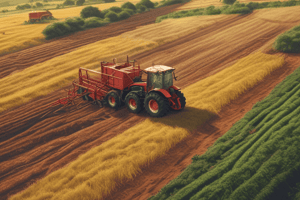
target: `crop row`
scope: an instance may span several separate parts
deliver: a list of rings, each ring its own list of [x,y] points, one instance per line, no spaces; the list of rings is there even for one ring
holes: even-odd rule
[[[250,87],[273,70],[283,65],[283,58],[271,55],[266,55],[262,53],[256,53],[241,60],[232,66],[214,75],[189,86],[183,90],[187,100],[186,108],[180,113],[160,119],[148,119],[85,153],[67,166],[56,171],[32,185],[24,191],[16,195],[11,199],[40,199],[44,198],[51,199],[100,199],[104,197],[114,189],[118,183],[132,178],[139,172],[141,167],[151,162],[156,158],[164,154],[173,146],[188,136],[191,130],[193,130],[208,119],[224,105]],[[259,78],[256,76],[262,74]]]
[[[252,109],[223,136],[217,140],[214,144],[206,153],[201,156],[197,155],[193,157],[192,162],[179,176],[168,184],[156,195],[150,198],[152,200],[161,199],[212,199],[216,200],[221,199],[259,199],[263,200],[272,199],[297,199],[297,185],[299,193],[300,161],[300,149],[299,151],[300,140],[300,68],[298,68],[282,82],[274,88],[270,95],[262,101],[255,104]]]

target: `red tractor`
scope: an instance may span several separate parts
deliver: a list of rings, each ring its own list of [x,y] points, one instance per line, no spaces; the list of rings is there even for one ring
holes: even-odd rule
[[[51,12],[47,10],[48,11],[42,12],[36,12],[36,11],[29,13],[29,18],[28,22],[38,22],[45,19],[53,19],[52,13]]]
[[[82,98],[102,105],[102,101],[112,108],[119,108],[124,102],[129,111],[133,113],[139,113],[144,107],[151,117],[161,117],[168,113],[169,109],[180,110],[184,108],[186,103],[186,100],[179,88],[173,85],[173,74],[175,79],[174,68],[162,65],[155,65],[145,69],[146,70],[141,70],[139,64],[137,67],[135,61],[129,61],[127,56],[127,62],[122,64],[112,62],[114,63],[101,62],[101,72],[82,68],[79,69],[79,78],[78,82],[73,82],[74,89],[68,93],[68,97],[61,99],[51,105],[63,104],[66,105],[73,104],[74,99],[78,98]],[[147,74],[147,81],[142,81],[142,73]]]

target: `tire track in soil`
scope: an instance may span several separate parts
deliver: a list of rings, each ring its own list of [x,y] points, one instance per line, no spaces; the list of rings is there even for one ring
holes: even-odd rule
[[[0,178],[0,199],[6,199],[11,195],[21,191],[36,181],[54,171],[66,165],[91,148],[99,145],[147,118],[145,111],[137,115],[128,112],[124,107],[116,111],[106,107],[100,109],[96,106],[90,105],[71,112],[62,112],[58,114],[53,114],[41,119],[40,118],[45,112],[45,105],[65,95],[65,91],[61,89],[44,97],[41,97],[19,107],[0,114],[0,155],[1,159]],[[135,56],[144,68],[150,66],[152,62],[174,66],[180,80],[174,83],[180,87],[185,87],[230,65],[235,60],[243,57],[260,48],[271,41],[275,35],[291,28],[293,24],[281,24],[267,23],[255,17],[255,13],[245,16],[236,16],[232,21],[223,21],[223,24],[212,25],[175,41],[161,46],[155,49]],[[145,199],[156,192],[170,180],[174,178],[189,164],[194,153],[201,154],[220,136],[226,132],[234,122],[241,118],[244,113],[250,109],[257,98],[251,95],[244,101],[234,101],[223,109],[228,108],[226,112],[221,111],[219,118],[211,122],[207,126],[201,127],[186,140],[178,144],[165,155],[159,158],[148,167],[143,167],[143,174],[139,174],[133,182],[127,181],[125,185],[121,185],[113,191],[115,195],[110,199],[126,199],[126,197],[136,199]],[[270,85],[263,90],[263,87],[255,87],[253,94],[262,97],[267,94],[275,86],[274,82],[279,82],[294,70],[299,63],[299,55],[287,57],[288,64],[279,69],[277,76],[266,79]],[[242,114],[234,115],[241,112],[241,108],[245,110]],[[191,151],[184,151],[191,147]],[[139,187],[133,183],[140,183]],[[133,198],[134,193],[138,195]],[[242,34],[247,31],[247,35]],[[255,41],[260,38],[260,42]],[[194,140],[194,144],[189,147]],[[145,179],[145,183],[140,182]]]
[[[10,74],[15,71],[25,69],[25,68],[45,61],[50,59],[70,52],[74,50],[79,47],[111,37],[119,35],[125,32],[135,30],[138,26],[142,26],[154,23],[157,17],[175,11],[181,4],[158,8],[150,11],[132,16],[128,19],[113,23],[103,27],[95,28],[83,31],[78,32],[68,36],[57,39],[50,40],[43,44],[25,49],[20,51],[1,56],[0,57],[0,79]]]

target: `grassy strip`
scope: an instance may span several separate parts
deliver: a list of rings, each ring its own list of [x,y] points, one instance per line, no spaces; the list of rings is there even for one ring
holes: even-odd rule
[[[299,25],[297,26],[296,26],[282,34],[277,37],[276,40],[273,45],[273,48],[280,51],[288,53],[300,53],[300,25]]]
[[[287,199],[287,192],[290,188],[287,182],[291,180],[299,182],[300,172],[300,153],[299,149],[300,141],[300,102],[299,98],[300,94],[300,67],[294,73],[290,75],[271,92],[263,101],[259,102],[238,122],[222,137],[217,140],[214,144],[203,156],[194,155],[192,164],[187,167],[185,171],[163,188],[157,195],[150,198],[151,200],[160,199],[247,199],[275,199],[281,195],[285,195],[280,199]],[[290,195],[296,197],[300,193]]]
[[[256,83],[259,79],[264,77],[254,78],[259,74],[267,74],[271,71],[283,65],[283,59],[276,56],[268,55],[260,53],[256,53],[246,58],[242,59],[234,65],[208,78],[191,85],[184,89],[183,92],[187,98],[187,105],[184,110],[176,115],[171,116],[167,116],[161,119],[148,119],[141,123],[129,129],[99,146],[92,149],[65,167],[52,173],[43,179],[32,185],[27,189],[11,198],[12,200],[33,199],[101,199],[113,189],[117,183],[132,178],[140,171],[140,167],[149,163],[159,156],[162,155],[174,145],[189,135],[189,132],[207,120],[227,102],[236,97],[242,92]]]
[[[281,1],[273,2],[264,2],[260,3],[256,2],[249,2],[248,4],[236,2],[232,5],[227,5],[220,7],[211,6],[204,8],[199,8],[190,10],[186,10],[178,11],[157,17],[156,22],[157,23],[158,23],[165,19],[170,18],[180,18],[192,16],[207,15],[229,14],[246,14],[251,12],[256,9],[269,8],[280,7],[284,7],[300,5],[300,1],[289,1],[279,2]]]

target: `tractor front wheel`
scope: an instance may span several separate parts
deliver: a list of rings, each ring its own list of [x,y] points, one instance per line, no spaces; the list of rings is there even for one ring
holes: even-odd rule
[[[144,102],[146,111],[148,112],[151,117],[161,117],[167,114],[169,110],[169,104],[167,99],[156,92],[150,92],[146,97]]]
[[[131,92],[127,94],[125,98],[126,105],[129,111],[133,113],[139,113],[142,109],[143,107],[142,102],[139,97],[138,95],[133,92]]]
[[[108,107],[114,108],[118,108],[120,105],[120,99],[117,91],[113,90],[109,92],[106,96],[106,103],[110,106]]]

